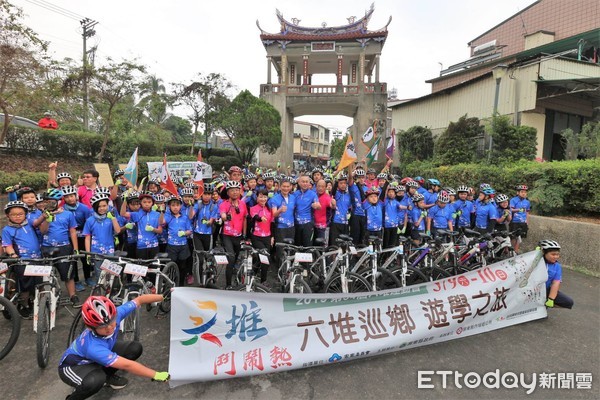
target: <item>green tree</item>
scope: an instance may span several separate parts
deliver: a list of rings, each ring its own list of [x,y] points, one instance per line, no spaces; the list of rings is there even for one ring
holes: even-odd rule
[[[0,133],[0,143],[4,142],[13,115],[17,114],[21,110],[23,103],[29,101],[31,92],[41,83],[45,69],[42,64],[41,55],[46,50],[47,44],[38,38],[37,34],[22,23],[23,11],[4,0],[0,0],[0,110],[4,116],[4,119]]]
[[[347,139],[346,137],[342,137],[338,138],[334,138],[330,146],[330,156],[332,159],[341,160]]]
[[[227,106],[228,102],[227,92],[233,85],[222,75],[217,73],[211,73],[207,75],[198,74],[197,80],[189,84],[176,84],[177,88],[175,96],[178,102],[186,106],[191,110],[188,118],[194,127],[190,154],[193,154],[199,126],[203,123],[204,127],[206,148],[208,148],[208,139],[212,131],[211,127],[214,123],[220,110]]]
[[[580,133],[576,133],[570,128],[565,129],[561,133],[563,140],[565,151],[566,160],[596,158],[600,157],[600,122],[596,121],[591,121],[585,124],[584,124]]]
[[[149,121],[154,124],[158,125],[165,121],[168,116],[168,110],[171,106],[173,102],[172,96],[167,95],[165,87],[161,78],[159,78],[155,75],[150,75],[141,83],[139,95],[142,96],[137,106],[144,110]]]
[[[480,125],[480,119],[473,117],[468,119],[465,114],[456,122],[451,122],[443,133],[439,136],[435,142],[434,151],[436,162],[442,165],[449,165],[461,163],[468,163],[475,160],[477,148],[477,138],[483,135],[484,131],[484,127]]]
[[[421,161],[429,159],[433,156],[434,148],[434,141],[432,132],[429,128],[420,126],[414,126],[405,131],[400,131],[398,135],[398,145],[401,163],[406,164],[415,161]]]
[[[280,127],[281,117],[278,111],[271,105],[265,101],[252,95],[247,89],[238,94],[231,104],[222,111],[219,120],[219,125],[231,141],[242,163],[250,163],[257,149],[260,148],[270,154],[274,154],[281,144],[281,131]]]
[[[511,163],[522,159],[529,160],[533,160],[536,154],[537,140],[537,131],[534,127],[512,125],[508,116],[494,116],[490,127],[493,140],[491,159],[500,163]]]
[[[172,133],[172,137],[174,142],[178,144],[182,144],[189,143],[192,139],[192,127],[189,121],[183,118],[177,116],[171,115],[162,123],[162,127]]]
[[[112,131],[113,118],[116,107],[123,102],[129,99],[134,95],[138,93],[140,84],[140,74],[145,72],[145,67],[134,62],[125,60],[118,63],[109,59],[107,64],[96,69],[91,74],[89,84],[91,98],[93,106],[101,118],[103,141],[98,157],[98,161],[102,162],[108,141]]]

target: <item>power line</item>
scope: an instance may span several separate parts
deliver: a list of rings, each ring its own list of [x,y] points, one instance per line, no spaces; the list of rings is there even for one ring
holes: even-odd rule
[[[58,14],[71,19],[79,21],[84,18],[84,17],[76,13],[53,4],[43,0],[25,0],[25,1],[38,6],[47,10]]]

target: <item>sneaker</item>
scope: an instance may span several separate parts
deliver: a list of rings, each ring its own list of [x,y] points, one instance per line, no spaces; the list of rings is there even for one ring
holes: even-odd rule
[[[82,307],[82,304],[81,304],[78,296],[76,295],[72,295],[70,299],[71,303],[74,308],[78,308]]]
[[[86,289],[85,285],[81,282],[76,282],[75,285],[75,289],[77,292],[81,292],[85,290]]]
[[[90,287],[92,287],[96,286],[97,282],[95,279],[90,277],[85,280],[85,284]]]
[[[194,279],[193,275],[189,274],[188,276],[187,274],[186,281],[186,285],[190,286],[194,284]]]
[[[17,309],[19,313],[23,319],[32,319],[33,317],[33,309],[29,307],[25,306],[21,304],[17,304]]]
[[[111,387],[112,389],[117,390],[124,388],[128,383],[128,379],[124,377],[118,376],[117,374],[107,377],[106,384],[107,385]]]

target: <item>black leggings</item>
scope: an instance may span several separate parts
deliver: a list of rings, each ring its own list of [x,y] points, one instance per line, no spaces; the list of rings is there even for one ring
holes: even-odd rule
[[[228,254],[227,256],[229,262],[226,268],[226,286],[231,286],[234,268],[234,265],[241,249],[241,236],[235,236],[223,235],[223,246],[225,250]]]
[[[271,236],[261,237],[252,234],[251,238],[252,246],[256,249],[265,249],[270,252],[271,246]],[[263,284],[267,279],[268,271],[270,264],[266,264],[260,263],[260,269],[261,271],[260,276],[260,280]],[[270,256],[269,259],[270,261]]]
[[[58,370],[59,376],[63,382],[75,388],[74,392],[70,395],[69,400],[87,399],[96,393],[104,386],[106,379],[116,373],[117,369],[109,367],[104,367],[96,363],[89,364],[59,367]],[[136,360],[141,356],[143,349],[141,343],[133,341],[129,342],[121,341],[117,341],[112,350],[120,356],[130,360]]]

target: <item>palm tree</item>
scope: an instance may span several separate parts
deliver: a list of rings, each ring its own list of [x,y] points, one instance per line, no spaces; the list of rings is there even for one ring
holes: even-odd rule
[[[155,75],[148,75],[147,79],[142,83],[140,93],[141,99],[137,105],[146,111],[148,119],[153,123],[157,125],[161,124],[169,115],[166,110],[172,106],[172,98],[166,94],[166,90],[163,84],[163,80]]]

